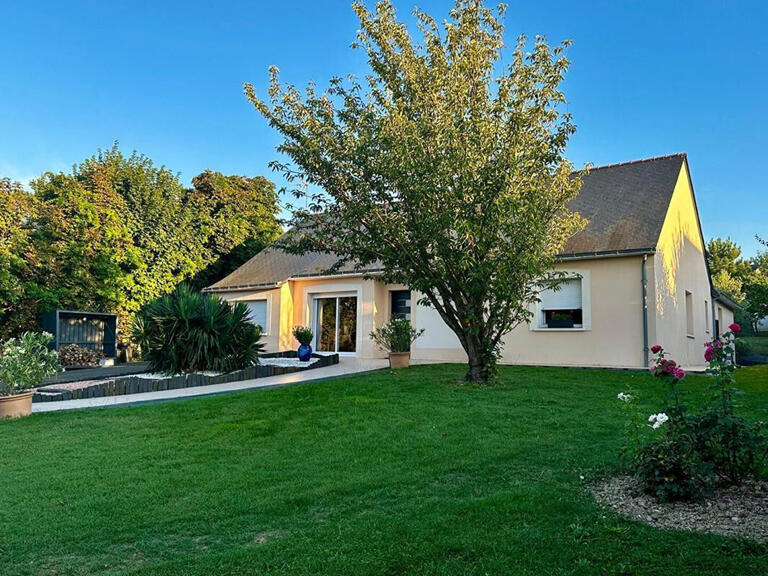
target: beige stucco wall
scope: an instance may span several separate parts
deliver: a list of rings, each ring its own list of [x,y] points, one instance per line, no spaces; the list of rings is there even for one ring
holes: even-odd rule
[[[704,344],[713,337],[712,302],[704,252],[704,246],[696,213],[693,193],[685,163],[677,182],[660,236],[656,254],[649,260],[650,290],[649,304],[653,309],[650,337],[650,344],[661,344],[681,365],[690,367],[703,365]],[[691,334],[687,334],[686,291],[691,294],[693,321],[693,330]]]
[[[584,322],[584,329],[538,329],[537,313],[529,324],[520,325],[503,339],[504,346],[501,362],[508,364],[638,367],[643,367],[643,354],[641,256],[577,261],[562,265],[558,269],[581,275]],[[418,305],[412,315],[415,327],[425,328],[425,334],[412,347],[412,357],[417,360],[466,361],[466,356],[456,337],[443,323],[436,311]]]

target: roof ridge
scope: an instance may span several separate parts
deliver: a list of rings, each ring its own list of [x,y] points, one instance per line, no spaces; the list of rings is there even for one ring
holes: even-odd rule
[[[579,170],[574,170],[573,173],[578,173],[587,171],[589,172],[606,168],[611,168],[642,163],[666,159],[678,157],[682,157],[684,158],[688,155],[684,152],[675,153],[669,154],[646,158],[609,164],[598,166],[594,166]]]

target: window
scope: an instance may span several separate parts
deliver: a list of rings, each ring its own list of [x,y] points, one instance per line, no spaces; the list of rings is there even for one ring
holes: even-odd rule
[[[717,315],[715,327],[715,338],[719,338],[722,325],[723,321],[723,313],[722,308],[718,306],[717,311]]]
[[[539,296],[541,300],[539,307],[539,328],[584,328],[582,293],[582,279],[570,279],[561,283],[558,290],[549,289],[541,292]]]
[[[261,327],[263,333],[268,334],[267,309],[267,300],[259,300],[257,301],[252,301],[246,302],[249,313],[248,318],[250,322]]]
[[[705,323],[705,330],[708,334],[710,331],[709,310],[709,304],[707,300],[705,300],[704,303],[704,309],[705,315],[704,313]]]
[[[686,324],[686,332],[687,336],[692,337],[694,336],[694,319],[693,300],[693,296],[691,292],[685,290],[685,302]]]
[[[390,318],[402,318],[410,320],[411,316],[411,295],[409,290],[397,290],[391,292],[391,309]]]
[[[314,325],[315,341],[314,348],[319,352],[355,353],[356,349],[357,329],[357,296],[328,296],[328,297],[314,297]]]

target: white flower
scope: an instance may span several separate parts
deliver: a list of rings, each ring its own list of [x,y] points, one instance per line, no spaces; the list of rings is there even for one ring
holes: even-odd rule
[[[648,420],[650,424],[653,429],[657,429],[662,426],[665,422],[669,420],[669,417],[664,413],[659,413],[657,414],[652,414]]]
[[[627,394],[622,392],[617,395],[617,397],[620,401],[625,402],[629,402],[634,398],[629,394]]]

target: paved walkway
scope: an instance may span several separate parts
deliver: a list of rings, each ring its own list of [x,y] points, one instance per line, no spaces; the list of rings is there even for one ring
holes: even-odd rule
[[[223,393],[249,389],[277,387],[382,369],[388,367],[388,360],[365,360],[341,357],[339,364],[331,366],[274,376],[229,383],[144,393],[52,402],[33,403],[32,409],[33,413],[130,404]]]

